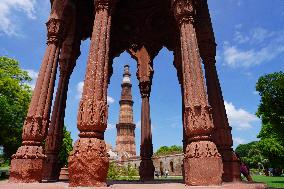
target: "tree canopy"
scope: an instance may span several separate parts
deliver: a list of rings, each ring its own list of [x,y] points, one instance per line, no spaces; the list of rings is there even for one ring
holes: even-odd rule
[[[238,153],[242,160],[251,166],[256,168],[260,163],[266,168],[270,167],[277,168],[283,168],[284,164],[284,72],[277,72],[265,75],[260,77],[256,85],[256,89],[259,93],[261,100],[256,114],[262,121],[262,125],[260,133],[259,132],[258,137],[261,141],[248,143],[249,144],[240,145],[236,148],[236,152]]]
[[[259,79],[256,85],[256,89],[261,97],[261,101],[259,106],[258,108],[257,115],[262,121],[263,126],[267,126],[271,128],[268,129],[276,134],[280,134],[283,139],[284,135],[284,73],[282,72],[276,72],[274,73],[265,75],[259,78]],[[263,130],[261,137],[264,135]]]
[[[174,145],[169,147],[167,146],[163,146],[158,149],[155,154],[157,156],[162,155],[173,154],[178,153],[182,153],[183,151],[183,150],[182,146],[178,146]]]
[[[0,59],[0,116],[0,143],[4,148],[4,153],[6,157],[10,157],[17,149],[21,145],[21,140],[22,128],[24,120],[26,116],[31,97],[31,89],[27,83],[32,80],[31,79],[26,71],[20,69],[18,61],[7,57],[2,56]]]
[[[257,112],[257,116],[261,118],[262,122],[262,127],[260,132],[258,136],[260,139],[258,145],[261,150],[263,155],[269,160],[270,166],[275,167],[283,166],[284,162],[284,100],[284,72],[276,72],[274,73],[265,75],[260,77],[256,85],[256,89],[259,93],[261,97],[261,101]]]

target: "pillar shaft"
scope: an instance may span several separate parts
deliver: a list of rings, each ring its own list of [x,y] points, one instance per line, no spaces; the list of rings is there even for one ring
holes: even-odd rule
[[[47,46],[38,77],[26,119],[24,123],[23,132],[22,136],[23,140],[22,145],[12,157],[10,175],[10,182],[41,182],[42,176],[42,164],[45,157],[42,148],[42,143],[46,135],[49,123],[49,118],[51,107],[52,95],[53,93],[59,54],[61,43],[63,36],[63,20],[57,19],[51,17],[47,23],[48,35]]]
[[[224,169],[223,180],[226,182],[239,181],[240,177],[240,172],[238,159],[232,149],[233,141],[232,142],[231,128],[229,125],[224,104],[224,102],[220,85],[216,68],[215,62],[215,58],[210,58],[206,57],[208,58],[204,58],[204,66],[206,75],[206,79],[208,95],[209,103],[213,107],[212,112],[214,120],[214,124],[216,128],[212,135],[213,140],[215,141],[218,148],[222,156]]]
[[[80,40],[77,39],[78,34],[76,28],[76,10],[75,5],[71,2],[69,7],[70,7],[68,14],[68,19],[64,21],[69,25],[66,26],[67,30],[67,34],[63,43],[62,46],[59,62],[59,70],[60,72],[58,85],[55,100],[53,105],[53,109],[47,137],[46,139],[45,148],[47,158],[44,163],[43,172],[43,180],[55,181],[59,179],[60,170],[61,166],[58,157],[63,138],[63,132],[65,112],[69,80],[74,68],[78,57],[80,53]]]
[[[107,126],[107,116],[108,112],[107,99],[108,71],[109,55],[109,44],[111,20],[111,12],[113,1],[111,0],[97,0],[95,3],[95,17],[89,55],[88,59],[87,68],[81,101],[80,101],[77,126],[80,132],[79,137],[80,137],[76,142],[74,148],[69,157],[68,164],[69,177],[70,179],[69,186],[106,186],[106,180],[109,162],[109,161],[104,140],[104,132]]]
[[[223,170],[221,157],[214,142],[212,142],[210,136],[214,128],[211,111],[211,108],[208,103],[200,59],[194,24],[194,15],[195,13],[193,1],[189,0],[175,0],[172,5],[173,5],[174,14],[180,29],[182,63],[184,110],[184,124],[187,140],[187,144],[184,161],[185,177],[185,183],[188,185],[216,185],[221,184],[221,178]]]
[[[139,170],[140,180],[145,181],[154,179],[154,172],[155,170],[152,159],[153,151],[152,138],[151,129],[150,106],[149,100],[151,91],[152,80],[153,74],[152,63],[152,59],[149,52],[145,46],[134,46],[135,48],[129,50],[131,54],[137,61],[138,68],[136,74],[139,81],[140,94],[142,99],[141,112],[141,137],[140,154],[141,160]]]

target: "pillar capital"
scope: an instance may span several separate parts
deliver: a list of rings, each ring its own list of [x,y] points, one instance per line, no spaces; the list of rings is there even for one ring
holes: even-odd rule
[[[64,34],[64,21],[62,19],[50,18],[46,24],[47,28],[47,43],[48,45],[53,44],[57,44],[63,40]]]
[[[141,81],[140,83],[139,81],[139,85],[140,93],[142,98],[149,97],[150,97],[151,89],[151,81]]]
[[[193,23],[194,21],[195,11],[194,4],[194,0],[172,0],[172,7],[174,15],[179,25],[180,25],[185,22],[189,22]]]
[[[113,6],[116,0],[95,0],[95,11],[97,12],[103,10],[107,10],[107,11],[111,10],[111,9]]]

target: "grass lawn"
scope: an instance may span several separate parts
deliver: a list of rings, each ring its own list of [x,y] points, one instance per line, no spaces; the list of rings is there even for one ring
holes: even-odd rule
[[[257,175],[253,175],[255,176],[251,176],[253,177],[253,181],[266,183],[269,186],[267,187],[280,188],[284,188],[284,177],[273,177],[269,176]]]

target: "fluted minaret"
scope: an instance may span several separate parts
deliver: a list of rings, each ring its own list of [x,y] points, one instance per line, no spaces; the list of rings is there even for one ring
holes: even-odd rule
[[[116,150],[120,156],[136,156],[135,134],[135,125],[133,122],[133,103],[131,89],[132,85],[130,79],[131,74],[130,74],[128,65],[125,65],[124,68],[123,80],[121,86],[122,87],[121,98],[119,102],[120,104],[120,108],[119,121],[117,125],[116,124],[117,131],[116,146]]]

